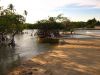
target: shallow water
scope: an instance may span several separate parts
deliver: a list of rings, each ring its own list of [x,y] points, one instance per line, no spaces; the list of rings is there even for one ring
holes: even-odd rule
[[[25,30],[24,29],[23,34],[19,34],[15,36],[15,40],[16,46],[14,48],[8,47],[7,47],[4,45],[0,46],[0,75],[6,75],[6,74],[8,71],[10,69],[14,67],[15,67],[20,64],[21,61],[28,60],[34,56],[44,52],[47,51],[51,50],[56,46],[54,45],[53,45],[46,43],[45,44],[37,42],[37,39],[35,35],[34,37],[34,33],[33,30]]]
[[[65,35],[64,38],[81,38],[86,39],[84,38],[89,39],[96,39],[100,38],[100,30],[76,30],[75,29],[74,34],[70,35]]]
[[[32,30],[24,31],[24,32],[29,32],[25,34],[17,35],[15,36],[16,46],[15,49],[16,49],[16,53],[18,53],[24,59],[26,60],[27,59],[31,58],[33,56],[49,50],[52,49],[54,46],[50,44],[45,43],[44,45],[43,43],[39,43],[39,42],[37,42],[37,37],[36,36],[34,36],[34,32]],[[31,35],[31,33],[33,34]],[[32,32],[33,32],[33,33]]]
[[[19,34],[15,36],[15,41],[16,45],[15,48],[8,47],[4,46],[5,45],[0,46],[0,75],[7,75],[5,74],[9,71],[7,70],[10,69],[19,65],[21,61],[27,60],[33,57],[34,56],[47,51],[51,50],[57,46],[53,44],[54,45],[47,43],[45,43],[45,44],[37,42],[37,38],[38,37],[34,36],[35,31],[31,30],[25,30],[24,29],[23,34]],[[98,37],[93,36],[83,35],[75,35],[78,34],[93,34],[100,35],[100,30],[91,30],[93,31],[89,30],[78,30],[74,32],[77,34],[71,35],[66,35],[65,38],[96,38]],[[99,38],[100,38],[99,36],[98,39]]]

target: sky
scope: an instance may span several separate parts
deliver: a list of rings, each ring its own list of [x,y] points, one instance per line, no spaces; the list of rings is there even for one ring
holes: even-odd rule
[[[48,18],[48,16],[52,16],[50,17],[54,16],[54,17],[60,14],[64,14],[62,15],[65,16],[72,21],[87,21],[88,19],[97,18],[95,19],[100,20],[100,0],[0,0],[0,6],[4,6],[5,9],[9,4],[13,4],[15,9],[16,9],[17,13],[22,14],[23,16],[24,10],[27,10],[28,14],[26,18],[26,22],[31,23],[33,23],[39,20]]]

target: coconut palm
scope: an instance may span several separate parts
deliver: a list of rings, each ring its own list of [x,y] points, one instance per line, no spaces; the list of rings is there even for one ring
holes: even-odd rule
[[[14,13],[14,9],[15,11],[13,4],[9,4],[8,7],[9,11],[10,9],[12,13]]]
[[[24,15],[28,16],[27,15],[28,13],[25,9],[24,11]]]

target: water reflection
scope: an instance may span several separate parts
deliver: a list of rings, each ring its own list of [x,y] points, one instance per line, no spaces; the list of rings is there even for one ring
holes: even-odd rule
[[[93,34],[100,35],[100,30],[75,30],[75,33],[80,34],[84,34],[88,33],[89,34]]]
[[[68,38],[82,38],[91,39],[95,39],[100,38],[100,30],[78,30],[74,31],[76,33],[72,35],[67,35]]]
[[[90,34],[92,32],[86,31],[86,34]]]
[[[17,66],[20,62],[20,58],[18,54],[15,53],[15,49],[13,48],[8,48],[7,46],[3,45],[1,45],[0,48],[0,75],[6,75],[6,74],[10,68],[11,69],[13,67]]]
[[[34,56],[43,52],[50,50],[53,50],[51,49],[55,47],[55,45],[53,45],[46,43],[45,44],[37,42],[37,39],[35,35],[34,37],[35,31],[33,33],[33,30],[24,30],[23,32],[25,33],[23,34],[16,35],[15,39],[16,43],[16,48],[15,46],[16,52],[17,53],[21,56],[22,60],[24,60],[25,58],[25,60],[29,59]]]
[[[0,75],[6,75],[6,74],[8,71],[9,70],[13,67],[15,67],[20,64],[21,61],[27,60],[38,54],[42,53],[49,50],[53,50],[51,49],[55,47],[55,45],[48,44],[44,43],[46,44],[40,43],[38,43],[36,37],[34,36],[35,30],[33,33],[33,30],[25,30],[24,29],[23,34],[19,34],[15,36],[15,40],[16,46],[14,48],[3,45],[0,45]]]
[[[45,52],[50,50],[50,51],[54,48],[55,48],[56,45],[52,44],[54,45],[46,43],[45,44],[41,43],[39,43],[38,44],[37,39],[34,35],[35,31],[31,30],[25,30],[24,29],[23,34],[19,34],[15,36],[15,41],[16,45],[15,48],[8,47],[4,45],[0,45],[0,75],[6,75],[6,74],[8,70],[9,69],[16,66],[20,64],[21,61],[27,60],[38,54]],[[89,38],[92,36],[76,35],[68,36],[70,35],[66,36],[70,38],[72,37],[79,38],[81,37],[84,38]],[[79,30],[81,31],[77,30],[79,31],[75,31],[75,33],[79,33],[83,34],[81,33],[85,34],[86,32],[86,30]],[[89,31],[89,32],[100,35],[100,31]]]

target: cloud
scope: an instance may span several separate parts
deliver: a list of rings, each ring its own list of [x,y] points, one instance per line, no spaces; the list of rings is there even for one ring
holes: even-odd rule
[[[74,7],[73,3],[74,4],[75,4],[77,5],[74,5],[78,7],[83,7],[96,8],[100,8],[100,0],[1,0],[0,5],[6,6],[7,8],[8,4],[12,3],[15,7],[15,8],[19,13],[23,13],[22,10],[27,10],[28,12],[28,20],[34,21],[32,20],[38,20],[40,17],[41,19],[50,15],[57,14],[59,12],[61,11],[59,11],[55,12],[51,11],[65,6],[70,5],[72,4]],[[63,13],[62,11],[61,13]]]
[[[100,0],[1,0],[1,4],[7,5],[8,4],[13,3],[17,8],[22,9],[26,9],[24,8],[29,9],[33,9],[38,10],[36,9],[50,10],[60,7],[67,5],[73,4],[77,4],[79,6],[93,6],[99,8],[100,8]]]
[[[100,0],[76,0],[79,6],[88,6],[96,8],[100,8]]]

